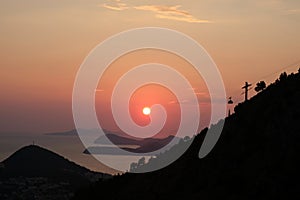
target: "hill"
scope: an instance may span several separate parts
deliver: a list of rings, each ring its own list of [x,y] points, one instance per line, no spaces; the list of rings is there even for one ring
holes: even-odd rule
[[[101,173],[93,172],[68,160],[57,154],[41,147],[34,145],[22,147],[1,163],[0,174],[0,199],[11,196],[15,198],[26,195],[30,200],[31,198],[30,194],[34,195],[38,194],[42,197],[48,199],[64,197],[67,195],[68,199],[75,189],[89,184],[94,181],[101,179],[108,176]],[[45,190],[43,193],[39,192],[42,186]],[[52,187],[56,187],[56,191],[50,191]],[[24,193],[21,191],[27,191]]]
[[[110,199],[233,199],[300,199],[300,185],[299,180],[300,158],[298,154],[300,150],[300,125],[300,73],[288,75],[284,74],[274,83],[248,101],[235,106],[235,114],[225,119],[225,124],[220,139],[212,151],[203,159],[198,159],[198,153],[206,133],[206,129],[196,136],[192,144],[182,157],[167,167],[155,172],[140,174],[127,173],[116,177],[106,182],[99,182],[91,186],[79,190],[74,199],[97,199],[101,198]],[[157,159],[163,159],[163,156],[155,159],[142,167],[146,167]]]

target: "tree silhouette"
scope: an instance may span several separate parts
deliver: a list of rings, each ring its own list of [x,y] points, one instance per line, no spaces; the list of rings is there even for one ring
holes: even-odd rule
[[[261,81],[257,83],[255,89],[256,92],[259,92],[265,89],[266,87],[266,83],[263,81]]]
[[[131,173],[132,172],[136,170],[137,166],[137,163],[133,162],[132,164],[131,162],[130,168]]]
[[[287,74],[288,73],[284,72],[280,74],[279,80],[282,81],[286,80],[287,78]]]
[[[145,157],[143,157],[139,159],[137,164],[138,166],[142,166],[145,165]]]

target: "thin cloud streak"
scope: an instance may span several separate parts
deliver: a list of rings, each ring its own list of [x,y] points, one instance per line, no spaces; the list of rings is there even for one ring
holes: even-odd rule
[[[142,6],[136,6],[132,8],[135,8],[137,10],[150,11],[156,13],[155,17],[158,18],[163,19],[167,19],[171,20],[187,22],[192,23],[212,23],[212,21],[198,19],[191,15],[188,11],[182,10],[180,9],[181,5],[172,6],[158,5],[146,5]]]
[[[291,10],[287,10],[286,13],[286,14],[291,15],[293,15],[300,14],[300,9],[289,9]]]
[[[182,6],[178,5],[174,6],[154,5],[146,5],[142,6],[135,6],[134,8],[138,10],[152,11],[153,12],[163,14],[168,14],[179,15],[189,17],[191,17],[191,14],[188,12],[184,10],[180,10],[178,9]]]
[[[129,9],[130,8],[126,5],[128,4],[122,3],[118,0],[113,4],[115,5],[111,5],[105,4],[99,5],[100,7],[104,7],[104,8],[116,11],[121,11]]]
[[[144,11],[147,11],[155,13],[155,17],[161,19],[165,19],[178,21],[192,23],[212,23],[212,21],[208,20],[199,19],[195,17],[187,11],[185,10],[180,9],[181,5],[170,6],[162,5],[149,5],[133,6],[131,7],[126,4],[121,2],[120,0],[117,0],[110,4],[103,4],[98,6],[111,10],[116,11],[123,11],[128,9],[132,9]]]
[[[176,21],[180,21],[192,23],[212,23],[212,21],[206,20],[201,20],[191,17],[182,17],[167,15],[156,15],[157,18],[166,19],[174,20]]]

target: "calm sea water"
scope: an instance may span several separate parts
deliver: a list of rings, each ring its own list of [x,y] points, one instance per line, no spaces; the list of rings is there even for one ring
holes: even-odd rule
[[[16,151],[22,147],[25,146],[35,143],[35,144],[50,150],[78,164],[90,169],[94,171],[103,172],[113,174],[117,172],[101,163],[97,160],[91,155],[83,154],[85,148],[77,136],[63,136],[41,135],[36,135],[20,134],[18,135],[0,135],[0,161],[2,161]],[[112,155],[108,155],[106,159],[109,159],[113,156],[120,160],[120,164],[121,168],[125,171],[129,169],[130,163],[138,161],[139,157],[133,156],[124,156]]]

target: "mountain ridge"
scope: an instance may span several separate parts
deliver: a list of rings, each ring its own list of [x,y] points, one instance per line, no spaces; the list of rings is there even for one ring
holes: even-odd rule
[[[214,149],[205,157],[199,160],[198,155],[200,148],[208,129],[205,129],[195,137],[189,149],[177,160],[165,168],[152,172],[140,174],[125,173],[124,175],[115,177],[111,180],[105,183],[100,182],[78,191],[74,199],[95,199],[100,198],[100,193],[94,192],[100,188],[106,192],[101,192],[101,198],[112,199],[176,199],[277,199],[300,198],[299,189],[300,189],[299,178],[300,158],[298,154],[300,150],[299,142],[300,138],[300,72],[287,76],[283,74],[278,80],[249,100],[236,106],[235,113],[226,118],[222,133]],[[151,161],[168,158],[168,154],[161,156]],[[113,188],[118,188],[117,193]],[[139,167],[147,167],[146,164]]]

